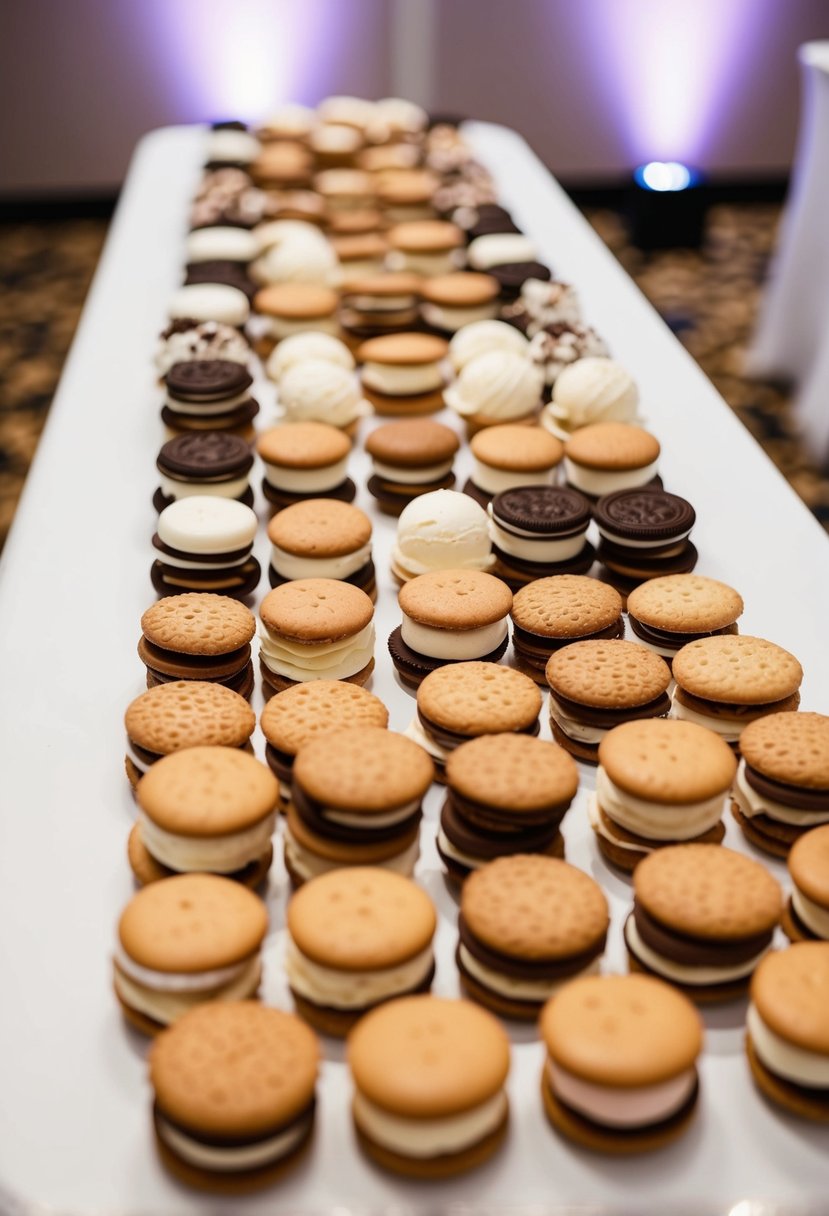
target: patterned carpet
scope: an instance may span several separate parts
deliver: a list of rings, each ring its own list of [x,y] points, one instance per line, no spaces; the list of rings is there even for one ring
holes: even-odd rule
[[[751,432],[756,437],[829,532],[829,483],[807,460],[792,427],[789,396],[777,385],[747,381],[740,376],[744,355],[754,327],[766,264],[773,244],[780,208],[766,205],[722,205],[709,211],[704,247],[699,251],[673,250],[644,254],[630,246],[621,217],[613,211],[589,210],[588,218]],[[5,540],[106,233],[105,220],[91,219],[0,225],[0,377],[6,386],[0,405],[0,547]]]

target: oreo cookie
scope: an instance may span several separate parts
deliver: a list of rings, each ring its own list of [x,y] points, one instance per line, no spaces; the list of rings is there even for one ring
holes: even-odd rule
[[[586,539],[591,513],[590,503],[582,494],[572,488],[534,485],[509,489],[494,496],[490,508],[493,530],[493,551],[496,558],[495,572],[515,590],[539,578],[563,574],[586,574],[596,557],[593,547]]]
[[[249,392],[253,379],[243,364],[221,359],[206,359],[173,364],[164,379],[167,392],[166,400],[161,412],[162,419],[169,427],[177,432],[188,430],[232,430],[249,425],[259,412],[259,405]]]
[[[253,494],[247,477],[254,461],[249,445],[238,436],[223,431],[205,431],[180,434],[163,445],[155,462],[163,480],[153,498],[153,504],[159,512],[178,498],[194,492],[235,499],[249,506],[253,506]]]
[[[616,491],[601,498],[594,509],[594,515],[601,537],[597,555],[607,571],[607,579],[622,592],[627,593],[643,582],[653,577],[692,572],[698,559],[698,552],[689,537],[696,518],[693,506],[685,499],[658,488],[650,487],[640,489]]]

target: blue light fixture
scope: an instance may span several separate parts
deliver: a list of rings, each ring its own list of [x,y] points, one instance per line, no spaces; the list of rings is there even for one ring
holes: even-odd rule
[[[630,203],[631,239],[636,246],[642,249],[663,248],[673,246],[696,247],[701,243],[703,233],[706,193],[702,188],[702,176],[698,171],[677,161],[652,161],[635,168]]]
[[[699,174],[687,166],[677,161],[662,162],[652,161],[637,168],[634,173],[634,179],[640,188],[658,192],[675,192],[685,190],[697,184],[699,180]]]

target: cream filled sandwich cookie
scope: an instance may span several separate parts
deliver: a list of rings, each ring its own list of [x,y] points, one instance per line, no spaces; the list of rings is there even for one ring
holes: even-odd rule
[[[203,593],[188,592],[180,595],[164,597],[145,611],[141,619],[142,634],[138,644],[138,656],[147,669],[147,688],[179,680],[200,680],[221,684],[249,698],[255,688],[250,643],[256,631],[255,618],[248,608],[232,598]]]
[[[212,322],[230,326],[238,330],[244,329],[250,315],[250,307],[247,295],[238,288],[223,284],[191,284],[179,288],[170,299],[168,306],[168,316],[171,322],[186,320],[196,325]]]
[[[561,373],[580,359],[591,357],[608,357],[610,352],[606,343],[596,330],[577,321],[562,320],[547,324],[536,332],[530,341],[530,357],[543,369],[545,380],[545,395],[551,396],[551,390]]]
[[[353,505],[330,499],[311,499],[287,507],[272,518],[268,526],[268,537],[271,543],[271,556],[268,574],[271,586],[276,587],[295,579],[324,578],[343,581],[364,591],[372,600],[376,600],[376,585],[371,543],[372,525],[365,513]]]
[[[467,362],[456,379],[445,392],[445,403],[465,421],[470,436],[485,427],[511,422],[532,423],[541,405],[543,378],[537,366],[528,359],[509,351],[491,350]]]
[[[266,905],[245,886],[214,874],[195,873],[172,876],[144,887],[129,902],[119,920],[114,963],[114,990],[128,1022],[143,1033],[153,1035],[201,1003],[249,998],[257,992],[261,976],[260,949],[268,928]]]
[[[233,499],[252,507],[254,499],[248,476],[254,461],[250,446],[241,436],[224,431],[207,431],[179,434],[164,443],[156,460],[160,483],[153,497],[153,505],[159,512],[180,498],[203,494]]]
[[[551,401],[543,408],[540,421],[544,427],[564,441],[581,427],[600,422],[638,423],[639,396],[638,387],[628,371],[615,360],[602,357],[584,357],[561,371],[554,384]]]
[[[449,347],[443,338],[425,333],[404,332],[384,335],[368,339],[357,348],[356,356],[361,366],[361,380],[363,391],[377,413],[384,416],[408,416],[435,413],[443,407],[445,386],[447,378],[444,363]]]
[[[587,539],[590,516],[590,503],[583,495],[567,486],[539,485],[524,485],[498,492],[488,505],[496,564],[494,570],[515,592],[538,580],[565,574],[584,575],[592,568],[596,551]]]
[[[258,585],[261,569],[251,551],[258,524],[255,512],[241,502],[207,495],[196,495],[175,501],[160,513],[152,543],[157,554],[150,571],[151,580],[157,592],[164,596],[185,591],[208,592],[243,599],[251,595]]]
[[[295,364],[287,369],[279,381],[278,400],[285,422],[323,422],[341,429],[353,437],[360,419],[372,413],[371,406],[362,393],[356,376],[350,371],[329,360],[309,359]]]
[[[355,281],[359,282],[366,277],[382,273],[388,249],[388,243],[384,235],[378,231],[364,234],[347,234],[331,237],[331,242],[339,260],[340,268],[339,275],[341,290],[346,289]]]
[[[208,134],[205,146],[205,164],[208,169],[223,167],[247,168],[261,152],[261,145],[255,136],[242,127],[220,125],[212,128]]]
[[[482,507],[468,496],[457,491],[441,489],[424,494],[409,503],[400,514],[395,545],[392,550],[391,565],[392,574],[401,584],[417,576],[437,570],[458,569],[491,570],[494,564],[488,517]]]
[[[581,428],[566,441],[564,453],[564,470],[567,483],[594,500],[618,490],[636,489],[649,484],[662,485],[658,474],[658,462],[661,448],[658,440],[646,430],[628,423],[616,422],[599,422]]]
[[[551,998],[542,1011],[539,1031],[548,1052],[541,1083],[545,1112],[554,1129],[580,1146],[601,1153],[621,1155],[661,1149],[684,1133],[697,1108],[699,1088],[697,1064],[703,1045],[702,1023],[691,1001],[662,981],[643,975],[609,975],[574,979]]]
[[[426,324],[443,334],[454,334],[464,326],[495,318],[497,314],[499,287],[497,280],[489,275],[462,271],[440,276],[425,279],[421,288],[421,317]]]
[[[128,841],[128,860],[138,882],[144,885],[176,873],[203,872],[225,875],[253,888],[265,879],[273,856],[272,837],[275,829],[279,782],[269,768],[246,752],[226,747],[203,746],[186,748],[162,758],[143,776],[136,790],[139,815]]]
[[[474,322],[461,328],[452,338],[449,345],[449,359],[456,373],[460,374],[467,364],[481,355],[494,351],[511,353],[524,358],[529,358],[529,344],[526,338],[513,326],[498,320],[485,320]]]
[[[429,991],[434,974],[435,962],[432,941],[438,922],[432,901],[412,880],[382,868],[357,866],[324,873],[304,884],[291,898],[286,913],[288,936],[284,966],[298,1014],[322,1033],[342,1038],[362,1015],[381,1003],[405,995]]]
[[[261,289],[254,298],[254,310],[264,318],[267,329],[268,341],[261,348],[261,353],[267,358],[273,349],[274,344],[295,334],[311,331],[338,336],[337,306],[339,298],[335,290],[317,283],[284,282],[272,284]]]
[[[205,358],[172,365],[164,377],[165,397],[160,416],[170,437],[228,431],[243,440],[250,440],[253,433],[252,423],[259,412],[259,404],[250,392],[252,378],[244,364],[227,359],[209,359]]]
[[[460,445],[459,436],[450,428],[429,418],[411,418],[388,423],[374,428],[366,438],[365,449],[372,459],[372,473],[367,486],[382,513],[398,517],[406,505],[416,498],[439,489],[452,489],[456,483],[452,465]]]
[[[354,1085],[352,1111],[360,1147],[379,1166],[394,1173],[420,1179],[438,1179],[453,1176],[484,1163],[499,1149],[506,1135],[509,1105],[505,1087],[510,1065],[509,1039],[494,1016],[471,1002],[446,1000],[430,996],[411,996],[388,1002],[361,1019],[348,1038],[347,1053]]]
[[[455,223],[439,220],[423,220],[393,225],[387,232],[390,250],[387,260],[387,268],[392,271],[405,271],[426,277],[449,274],[457,270],[463,259],[464,234]]]
[[[625,636],[621,597],[615,589],[594,579],[579,574],[558,574],[533,581],[515,593],[512,613],[513,627],[512,642],[516,663],[539,683],[546,683],[545,671],[550,655],[576,641],[618,639]]]
[[[329,498],[351,503],[356,495],[356,485],[347,472],[352,443],[342,429],[325,422],[303,421],[285,423],[261,434],[257,442],[257,450],[262,461],[264,472],[262,491],[270,506],[276,511],[309,498]]]
[[[361,686],[368,680],[374,665],[374,611],[371,599],[364,591],[340,580],[322,578],[293,580],[275,588],[265,596],[260,607],[260,664],[266,697],[295,684],[317,679],[348,680]]]
[[[415,144],[391,144],[368,150],[362,154],[363,161],[368,157],[377,181],[377,200],[382,208],[386,222],[391,225],[404,224],[435,219],[436,213],[432,199],[441,181],[434,173],[413,163],[412,154],[418,155]],[[378,154],[382,151],[386,160],[384,166]],[[370,160],[373,152],[374,160]]]
[[[175,364],[196,360],[219,360],[235,362],[247,367],[253,352],[245,336],[232,326],[214,321],[199,322],[185,318],[173,322],[160,334],[157,344],[154,361],[160,377],[164,377]]]
[[[690,642],[707,636],[739,633],[737,619],[742,615],[744,604],[741,595],[729,585],[695,573],[664,576],[648,580],[630,592],[627,602],[628,622],[639,643],[660,655],[670,666],[678,650]]]
[[[529,428],[522,424],[503,423],[477,431],[470,443],[473,460],[473,471],[462,489],[486,508],[494,496],[500,493],[526,486],[550,486],[555,482],[557,469],[563,457],[563,445],[549,433],[538,428]]]
[[[420,276],[405,272],[386,272],[353,276],[345,283],[341,296],[339,318],[345,338],[357,352],[362,342],[377,337],[410,331],[418,324],[422,280]]]
[[[808,831],[795,842],[788,856],[787,862],[792,884],[792,892],[782,919],[783,929],[791,941],[814,940],[829,941],[829,824]]]

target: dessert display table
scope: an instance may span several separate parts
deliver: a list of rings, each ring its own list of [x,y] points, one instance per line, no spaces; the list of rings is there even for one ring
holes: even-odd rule
[[[149,576],[160,397],[151,360],[168,297],[179,281],[188,206],[202,164],[203,130],[171,127],[144,138],[135,158],[0,569],[3,771],[0,834],[0,1212],[176,1214],[201,1212],[426,1212],[460,1207],[480,1212],[711,1213],[753,1216],[784,1210],[790,1216],[826,1211],[828,1129],[798,1121],[767,1105],[754,1089],[742,1050],[745,1001],[707,1011],[699,1112],[687,1136],[651,1157],[606,1159],[577,1149],[554,1134],[544,1118],[538,1085],[544,1052],[532,1027],[511,1027],[511,1132],[505,1150],[477,1172],[435,1186],[401,1182],[369,1165],[358,1151],[349,1115],[350,1085],[340,1043],[325,1041],[315,1141],[303,1163],[280,1184],[246,1200],[229,1201],[189,1192],[163,1172],[152,1141],[144,1041],[125,1027],[111,989],[111,955],[117,916],[133,890],[124,847],[135,808],[123,770],[123,711],[145,685],[136,647],[141,613],[154,598]],[[465,133],[496,180],[503,201],[558,276],[578,286],[585,315],[639,382],[646,423],[664,446],[660,469],[666,486],[695,504],[699,572],[735,585],[746,601],[740,632],[769,638],[795,653],[804,665],[802,708],[829,711],[829,656],[823,619],[829,599],[829,543],[820,528],[519,136],[503,128],[470,122]],[[358,445],[349,471],[361,488],[356,502],[372,515],[378,580],[377,668],[370,687],[390,706],[391,728],[403,731],[414,713],[414,698],[397,683],[384,645],[400,618],[388,563],[396,522],[378,515],[365,488],[369,460]],[[581,765],[582,787],[563,825],[568,859],[600,880],[611,903],[612,921],[605,970],[624,970],[621,924],[631,901],[630,886],[599,857],[585,812],[594,772]],[[443,792],[435,786],[427,797],[417,878],[440,909],[436,994],[458,995],[454,961],[456,903],[444,884],[433,840]],[[280,967],[287,881],[279,859],[266,892],[272,930],[266,946],[265,1000],[291,1008]],[[259,379],[260,428],[274,419],[274,386]],[[470,467],[467,447],[455,462],[460,487]],[[729,817],[726,844],[748,849]],[[256,548],[265,570],[269,546],[262,526]],[[785,867],[764,858],[784,883]]]

